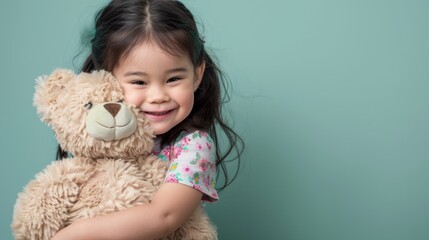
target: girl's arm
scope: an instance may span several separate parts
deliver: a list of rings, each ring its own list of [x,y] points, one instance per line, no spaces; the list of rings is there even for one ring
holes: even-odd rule
[[[202,196],[201,192],[185,185],[176,183],[163,183],[155,194],[151,203],[97,217],[82,220],[72,224],[56,234],[52,240],[57,240],[78,239],[82,240],[89,239],[93,240],[102,239],[104,240],[113,239],[117,240],[122,239],[152,239],[164,236],[174,231],[178,228],[183,225],[200,203]]]

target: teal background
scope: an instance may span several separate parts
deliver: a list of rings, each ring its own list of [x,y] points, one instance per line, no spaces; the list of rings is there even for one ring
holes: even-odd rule
[[[220,231],[220,239],[363,240],[429,240],[429,152],[429,94],[429,2],[421,0],[311,0],[227,1],[189,0],[185,2],[194,13],[203,30],[207,43],[217,55],[221,66],[232,81],[232,99],[229,105],[235,128],[245,140],[247,145],[239,177],[234,184],[221,193],[221,202],[206,207]],[[28,1],[19,0],[3,3],[0,12],[1,36],[0,40],[1,92],[1,162],[0,239],[12,239],[9,227],[16,195],[30,179],[54,158],[55,140],[49,128],[40,122],[32,103],[35,78],[58,67],[78,68],[82,56],[73,59],[81,50],[80,36],[85,27],[91,26],[94,13],[105,1],[90,1],[84,0]]]

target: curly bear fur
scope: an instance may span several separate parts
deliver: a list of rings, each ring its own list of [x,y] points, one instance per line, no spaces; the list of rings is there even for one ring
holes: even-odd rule
[[[30,182],[19,195],[15,206],[12,227],[16,239],[48,240],[58,231],[79,219],[93,217],[150,202],[153,195],[163,180],[167,169],[167,163],[159,160],[150,154],[153,146],[153,135],[147,122],[134,106],[129,106],[123,102],[124,97],[118,81],[109,73],[104,70],[77,74],[67,69],[58,69],[49,76],[43,76],[38,79],[34,99],[34,103],[42,120],[52,128],[59,143],[63,149],[71,153],[73,157],[51,163]],[[215,228],[202,208],[198,207],[186,224],[163,239],[218,239]]]

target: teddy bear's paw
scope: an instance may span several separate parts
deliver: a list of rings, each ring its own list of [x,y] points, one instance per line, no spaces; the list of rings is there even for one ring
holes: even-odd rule
[[[15,235],[16,239],[39,239],[37,240],[49,239],[58,231],[65,226],[68,215],[69,208],[73,205],[77,198],[78,190],[76,183],[66,182],[62,184],[54,185],[42,190],[43,184],[40,185],[33,181],[33,184],[29,184],[25,192],[21,193],[15,206],[14,217],[12,224],[12,229]]]

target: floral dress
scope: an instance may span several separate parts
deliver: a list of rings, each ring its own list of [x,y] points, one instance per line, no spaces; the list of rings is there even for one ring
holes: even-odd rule
[[[166,146],[162,149],[160,149],[160,140],[156,138],[153,154],[157,155],[161,160],[170,162],[169,167],[164,182],[169,182],[180,183],[191,187],[203,193],[203,197],[202,200],[208,202],[214,202],[219,199],[218,194],[215,188],[216,181],[215,148],[213,141],[207,133],[199,130],[192,132],[183,132],[175,142],[171,145]]]

